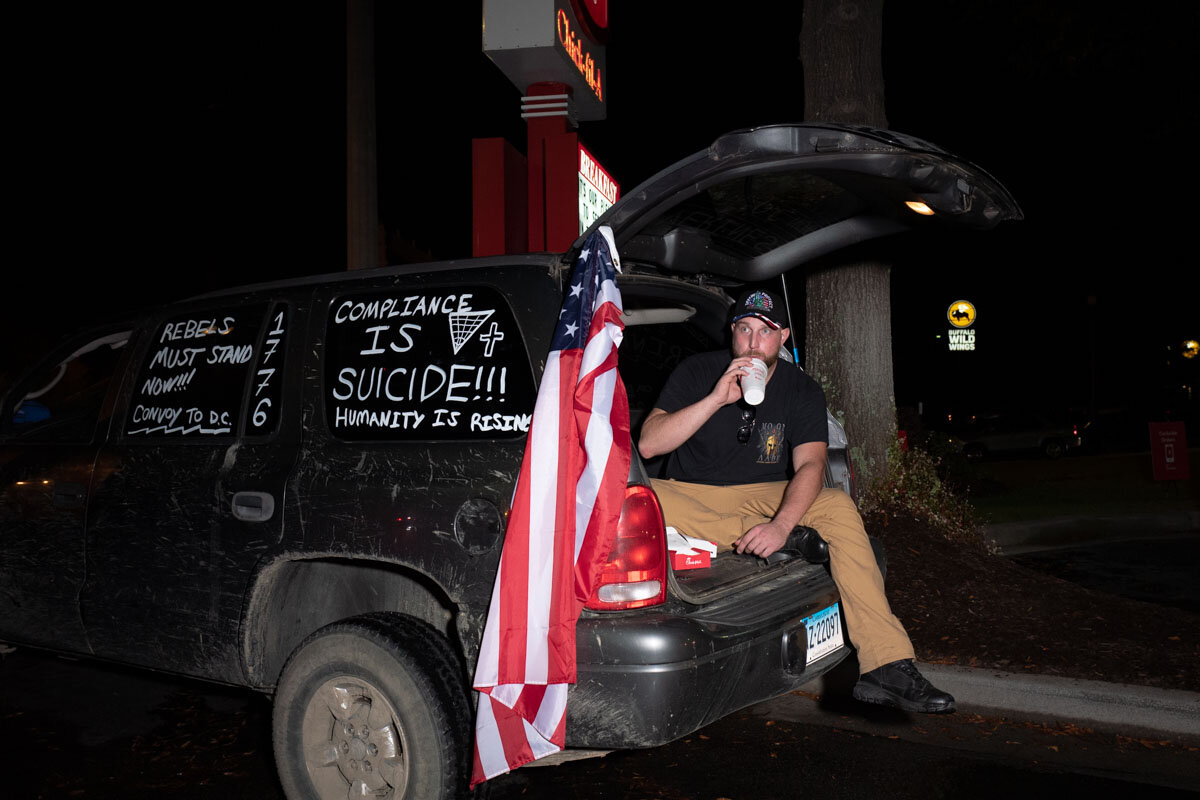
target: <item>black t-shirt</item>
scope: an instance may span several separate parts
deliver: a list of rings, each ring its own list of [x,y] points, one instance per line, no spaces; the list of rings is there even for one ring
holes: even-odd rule
[[[792,475],[791,452],[794,447],[809,442],[828,442],[825,395],[817,383],[794,365],[780,359],[767,385],[764,401],[755,408],[741,401],[721,407],[688,441],[668,456],[666,477],[689,482],[717,485],[731,485],[786,480]],[[679,364],[669,378],[654,407],[670,413],[691,405],[707,395],[733,359],[727,350],[689,356]],[[738,441],[738,428],[752,424],[753,428],[745,445]],[[753,408],[753,420],[744,419],[743,412]]]

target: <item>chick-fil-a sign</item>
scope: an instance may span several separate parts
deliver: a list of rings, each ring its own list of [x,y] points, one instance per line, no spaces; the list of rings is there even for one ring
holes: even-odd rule
[[[556,25],[557,41],[570,62],[574,65],[600,102],[604,101],[604,96],[601,65],[593,55],[587,42],[580,36],[578,24],[574,22],[565,8],[559,7],[556,11]]]

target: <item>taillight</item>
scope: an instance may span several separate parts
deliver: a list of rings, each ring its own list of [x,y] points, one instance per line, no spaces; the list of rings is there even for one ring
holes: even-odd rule
[[[627,487],[615,540],[607,562],[602,569],[595,589],[585,607],[595,610],[619,610],[639,608],[664,602],[666,589],[666,553],[664,524],[660,505],[654,492],[646,486],[635,485]]]

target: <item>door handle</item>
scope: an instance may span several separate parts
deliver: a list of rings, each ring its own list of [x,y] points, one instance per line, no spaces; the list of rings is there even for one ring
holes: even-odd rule
[[[82,506],[86,492],[85,488],[82,484],[67,482],[55,482],[52,491],[52,502],[54,506],[69,508]]]
[[[246,491],[234,493],[232,504],[232,511],[235,518],[245,521],[256,522],[268,521],[273,515],[274,507],[274,498],[270,493]]]

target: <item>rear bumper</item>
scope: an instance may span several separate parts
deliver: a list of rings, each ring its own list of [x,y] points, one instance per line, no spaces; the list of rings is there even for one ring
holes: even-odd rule
[[[727,601],[694,608],[677,602],[666,610],[583,616],[577,626],[578,679],[568,702],[566,744],[574,747],[607,748],[651,747],[672,741],[741,708],[785,693],[828,671],[850,653],[848,645],[805,667],[807,635],[803,619],[839,601],[836,589],[824,569],[798,564],[796,569]]]

